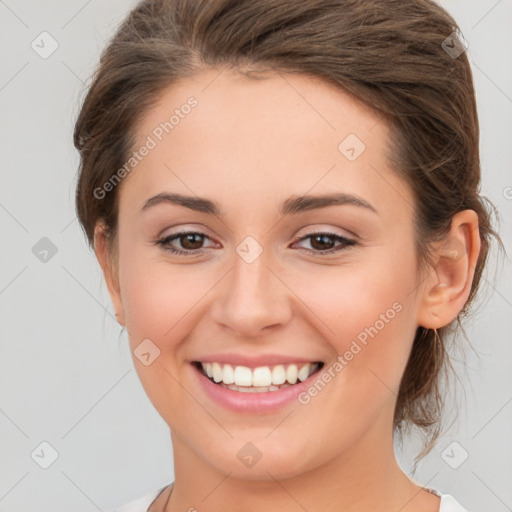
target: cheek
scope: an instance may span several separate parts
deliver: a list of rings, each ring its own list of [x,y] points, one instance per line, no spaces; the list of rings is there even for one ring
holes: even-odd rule
[[[157,340],[172,339],[180,328],[180,322],[187,314],[192,307],[207,291],[207,286],[202,286],[196,271],[195,277],[180,267],[159,264],[155,265],[149,264],[143,265],[133,264],[125,268],[125,277],[122,290],[123,303],[128,331],[135,337],[145,337]]]
[[[159,250],[126,241],[119,268],[122,300],[132,351],[145,339],[151,339],[163,352],[172,350],[174,354],[172,360],[168,360],[165,364],[170,367],[174,366],[173,360],[179,361],[181,356],[186,357],[180,352],[182,347],[186,348],[186,338],[198,323],[198,314],[204,314],[204,305],[218,278],[206,263],[177,263],[174,256],[173,263],[165,260],[166,256]],[[158,361],[163,363],[163,357]]]
[[[138,255],[135,247],[129,257],[120,262],[120,273],[122,298],[130,346],[135,368],[145,391],[155,407],[160,413],[169,411],[169,403],[179,404],[183,407],[187,406],[187,394],[183,394],[183,388],[177,383],[185,380],[181,363],[185,357],[181,350],[186,344],[187,337],[197,323],[197,319],[194,315],[194,307],[208,291],[207,285],[202,286],[197,271],[192,270],[193,266],[171,265],[160,260],[155,262],[147,253]],[[148,365],[144,364],[142,353],[149,352],[151,360]]]
[[[319,269],[311,279],[297,278],[293,282],[289,279],[287,283],[315,315],[308,314],[314,327],[329,344],[333,353],[332,359],[339,362],[331,367],[333,396],[337,403],[355,410],[364,402],[369,413],[382,405],[384,401],[392,400],[396,397],[412,344],[416,327],[416,298],[413,292],[416,272],[414,252],[400,254],[400,259],[391,256],[385,257],[381,254],[378,260],[364,265]],[[302,309],[301,316],[306,315],[306,309]]]

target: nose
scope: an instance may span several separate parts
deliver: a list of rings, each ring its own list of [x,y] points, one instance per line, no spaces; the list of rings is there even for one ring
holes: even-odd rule
[[[288,323],[292,315],[292,310],[290,298],[290,290],[279,276],[279,272],[273,269],[272,258],[267,255],[268,251],[263,251],[255,260],[245,259],[236,252],[233,258],[233,266],[217,288],[217,294],[212,304],[212,318],[220,326],[231,331],[231,335],[238,337],[256,338],[262,335],[266,335],[271,328],[276,329]]]

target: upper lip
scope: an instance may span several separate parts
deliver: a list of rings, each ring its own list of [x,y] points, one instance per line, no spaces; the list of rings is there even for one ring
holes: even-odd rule
[[[250,356],[246,354],[238,354],[230,353],[228,354],[215,354],[202,357],[199,359],[195,359],[194,362],[207,363],[207,362],[211,363],[215,362],[225,364],[230,364],[234,366],[245,366],[250,368],[254,368],[262,366],[271,366],[281,364],[303,364],[313,362],[323,362],[317,358],[300,358],[295,356],[291,356],[276,354],[270,354],[255,356]]]

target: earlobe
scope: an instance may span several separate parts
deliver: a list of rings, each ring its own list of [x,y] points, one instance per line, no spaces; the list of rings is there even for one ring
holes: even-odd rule
[[[103,273],[105,281],[115,312],[116,318],[120,325],[125,326],[124,310],[122,304],[118,277],[117,266],[114,260],[114,256],[109,250],[105,224],[99,220],[95,227],[94,234],[94,251]]]
[[[476,265],[480,251],[480,240],[478,218],[477,214],[472,210],[465,210],[458,213],[453,217],[450,231],[447,237],[439,243],[434,252],[434,262],[432,270],[422,289],[422,295],[418,318],[418,324],[426,328],[435,329],[448,325],[454,320],[463,308],[470,294]]]

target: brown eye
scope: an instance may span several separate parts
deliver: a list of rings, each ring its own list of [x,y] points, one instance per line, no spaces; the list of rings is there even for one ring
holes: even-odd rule
[[[358,243],[354,240],[345,237],[331,233],[313,233],[298,240],[300,242],[310,240],[310,246],[314,249],[304,249],[307,253],[316,255],[331,254],[348,248]],[[336,241],[340,243],[336,247],[335,243]]]
[[[201,248],[204,239],[204,235],[197,233],[190,233],[183,235],[179,236],[178,239],[181,240],[181,244],[183,248],[189,250],[193,250]]]
[[[165,250],[175,254],[186,255],[200,254],[203,250],[203,246],[204,240],[210,238],[206,235],[199,232],[178,232],[180,233],[171,234],[156,241],[156,244],[162,246]],[[178,243],[174,241],[179,241],[179,245]]]
[[[323,234],[318,234],[320,235],[315,235],[311,237],[311,243],[312,247],[318,250],[326,250],[331,249],[334,244],[333,237],[329,235]]]

